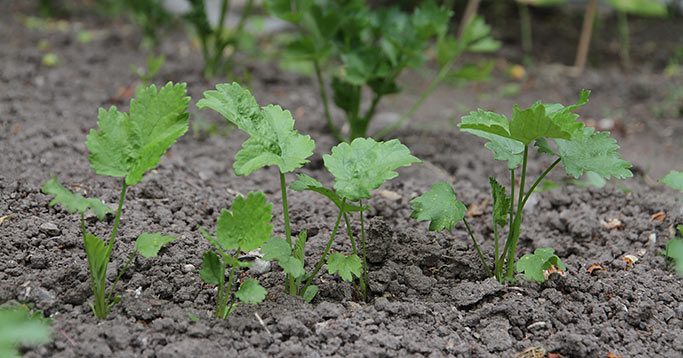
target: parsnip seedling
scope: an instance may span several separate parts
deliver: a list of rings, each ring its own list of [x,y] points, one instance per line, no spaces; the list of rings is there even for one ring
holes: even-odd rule
[[[212,108],[251,137],[242,144],[242,149],[235,155],[235,162],[233,166],[237,175],[247,175],[265,166],[276,165],[279,169],[285,227],[285,239],[291,253],[292,244],[285,178],[285,173],[291,172],[308,162],[307,158],[313,154],[315,143],[309,136],[300,135],[294,128],[294,120],[290,112],[278,106],[269,105],[261,108],[248,90],[244,89],[237,83],[230,84],[218,84],[215,90],[204,91],[204,98],[197,103],[198,108]],[[289,293],[296,295],[304,295],[298,290],[295,277],[288,273]]]
[[[590,91],[582,91],[578,103],[567,107],[557,104],[544,104],[538,101],[529,108],[522,110],[515,106],[512,118],[508,120],[505,116],[496,113],[479,110],[463,117],[459,127],[464,131],[488,140],[485,146],[494,152],[494,159],[505,161],[510,172],[511,196],[507,196],[505,188],[494,179],[490,178],[493,196],[494,261],[493,270],[488,266],[465,216],[465,206],[456,199],[454,191],[448,183],[438,183],[433,185],[431,190],[411,201],[413,210],[412,217],[420,221],[427,220],[431,221],[429,229],[439,231],[446,229],[450,232],[459,220],[463,221],[488,276],[495,277],[500,281],[513,279],[516,247],[521,231],[524,207],[532,193],[554,167],[561,163],[568,175],[578,178],[586,171],[591,171],[608,180],[612,176],[623,179],[632,176],[629,163],[623,160],[616,151],[619,147],[614,139],[609,137],[609,132],[595,132],[593,128],[586,128],[572,111],[588,102]],[[532,143],[540,152],[557,158],[537,179],[529,189],[525,191],[529,148]],[[501,254],[499,244],[499,228],[509,226],[507,237]],[[515,172],[521,165],[521,177],[518,186]],[[547,139],[553,139],[556,146],[551,146]]]
[[[243,196],[239,196],[232,202],[232,212],[223,209],[217,221],[216,237],[212,236],[201,227],[199,228],[206,239],[210,242],[214,249],[204,253],[203,268],[199,271],[201,279],[206,283],[218,285],[216,309],[216,317],[225,319],[235,308],[241,302],[255,304],[261,302],[265,297],[266,291],[255,278],[242,281],[239,288],[231,297],[231,291],[237,267],[248,267],[251,263],[240,261],[238,258],[241,252],[249,252],[258,248],[270,237],[272,227],[269,223],[272,218],[272,204],[266,204],[266,195],[262,192],[250,192],[245,200]],[[225,275],[227,265],[231,266],[230,274],[226,286]]]
[[[55,196],[49,205],[61,204],[70,214],[78,211],[81,215],[81,229],[89,266],[94,299],[90,306],[96,317],[105,319],[113,306],[121,300],[121,296],[112,296],[119,280],[134,257],[139,253],[146,258],[155,257],[161,247],[176,238],[155,233],[142,233],[135,242],[135,250],[106,294],[106,272],[117,231],[127,188],[140,182],[147,171],[156,167],[161,160],[162,156],[175,141],[188,130],[188,115],[186,111],[190,98],[186,96],[185,84],[174,84],[170,82],[158,91],[154,85],[140,91],[135,99],[131,100],[130,114],[121,113],[113,105],[108,111],[100,107],[98,119],[99,131],[92,130],[87,138],[86,145],[90,151],[88,158],[92,168],[100,175],[122,178],[122,187],[111,235],[107,242],[86,231],[84,213],[90,208],[100,220],[114,212],[99,199],[87,199],[64,188],[53,176],[42,188],[43,193]]]

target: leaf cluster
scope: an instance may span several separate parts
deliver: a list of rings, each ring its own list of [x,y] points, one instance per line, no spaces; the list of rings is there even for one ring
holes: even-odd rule
[[[18,306],[14,307],[4,307],[0,308],[0,356],[10,358],[17,358],[21,357],[18,348],[19,345],[37,345],[44,344],[50,341],[51,337],[51,330],[49,326],[49,319],[45,319],[40,311],[32,313],[26,306]]]

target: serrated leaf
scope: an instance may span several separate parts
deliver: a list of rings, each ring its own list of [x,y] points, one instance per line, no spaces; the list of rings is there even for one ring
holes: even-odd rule
[[[490,184],[492,188],[493,204],[493,216],[494,222],[498,225],[503,227],[507,224],[508,214],[509,214],[512,200],[511,198],[506,196],[506,191],[504,187],[497,182],[495,178],[489,177]]]
[[[272,204],[266,204],[266,197],[264,193],[260,192],[249,192],[246,200],[240,195],[232,202],[232,212],[223,209],[217,223],[216,240],[223,250],[233,250],[237,249],[247,252],[251,251],[261,246],[265,241],[269,239],[273,226],[268,224],[272,218]]]
[[[99,132],[93,129],[87,137],[86,145],[91,152],[88,156],[91,166],[98,174],[116,177],[125,177],[126,185],[133,185],[140,181],[145,172],[156,167],[162,156],[175,141],[187,131],[189,114],[186,112],[190,97],[185,97],[186,91],[184,83],[174,85],[170,82],[158,92],[156,86],[152,85],[140,91],[135,99],[131,100],[130,115],[120,112],[113,106],[107,111],[100,108],[98,119]]]
[[[297,191],[302,191],[307,190],[319,193],[327,197],[341,210],[343,199],[335,192],[332,189],[326,188],[319,182],[313,178],[305,174],[297,174],[297,180],[290,184],[290,189]],[[368,206],[362,207],[348,202],[344,204],[344,212],[358,212],[362,210],[369,210]]]
[[[300,232],[295,242],[294,248],[292,254],[292,255],[303,263],[304,263],[305,251],[305,247],[307,239],[307,231],[303,230],[305,231]]]
[[[315,285],[310,285],[306,290],[303,295],[303,297],[305,301],[310,303],[318,292],[318,287]]]
[[[291,256],[292,250],[289,244],[283,239],[275,237],[271,237],[266,241],[262,244],[260,251],[263,256],[262,260],[280,260],[286,257]]]
[[[340,253],[335,253],[328,258],[327,263],[327,270],[329,274],[338,273],[341,278],[345,281],[351,281],[354,275],[359,278],[361,277],[362,264],[360,259],[357,254],[352,254],[347,257]]]
[[[326,167],[335,177],[335,183],[334,188],[338,195],[351,201],[357,201],[361,199],[371,197],[370,190],[376,189],[387,180],[395,177],[399,174],[395,170],[400,167],[422,162],[410,154],[410,150],[396,139],[386,142],[377,142],[370,138],[356,138],[351,144],[342,143],[332,148],[332,153],[324,155],[323,159]]]
[[[556,266],[561,270],[566,270],[566,268],[557,255],[554,254],[554,249],[550,248],[539,248],[534,251],[534,254],[526,254],[516,262],[516,268],[518,273],[524,272],[525,278],[528,280],[533,280],[540,283],[544,282],[546,279],[544,271],[549,269],[552,266]]]
[[[285,273],[293,276],[291,277],[297,278],[305,274],[304,265],[302,261],[298,259],[293,256],[288,256],[278,260],[278,263]]]
[[[444,228],[450,232],[452,227],[456,225],[458,221],[462,220],[467,209],[464,204],[457,200],[454,191],[450,184],[443,182],[433,184],[430,190],[418,197],[410,201],[413,211],[410,216],[418,221],[431,220],[429,230],[436,231],[442,231]]]
[[[217,285],[225,281],[225,265],[221,261],[219,257],[214,251],[208,251],[203,253],[203,258],[202,269],[199,270],[200,278],[205,282],[209,284],[215,284]]]
[[[571,140],[556,139],[555,141],[558,147],[558,153],[561,159],[567,174],[579,178],[586,171],[593,171],[607,180],[612,176],[622,179],[630,177],[633,175],[629,169],[632,165],[621,159],[621,157],[616,151],[619,147],[616,143],[615,139],[609,137],[610,132],[593,132],[595,129],[586,127],[584,130],[584,134],[583,138]]]
[[[308,162],[307,158],[312,155],[315,144],[309,135],[303,136],[293,129],[294,120],[290,112],[278,106],[269,105],[260,109],[254,98],[248,90],[244,89],[236,83],[230,84],[217,84],[216,90],[204,91],[204,97],[197,104],[197,108],[210,108],[218,112],[240,129],[249,134],[250,138],[243,143],[242,148],[235,157],[234,170],[239,175],[246,175],[265,166],[277,165],[282,173],[290,172]]]
[[[66,189],[59,183],[53,174],[52,178],[46,182],[42,188],[42,193],[55,196],[48,205],[51,207],[58,203],[65,207],[69,213],[73,213],[77,211],[83,213],[89,208],[95,213],[99,220],[105,219],[106,214],[114,214],[113,210],[104,204],[101,200],[92,198],[87,199]]]
[[[671,170],[666,176],[657,180],[662,182],[668,186],[679,191],[683,192],[683,173],[675,170]]]
[[[158,252],[162,246],[174,240],[177,236],[165,236],[158,233],[149,233],[145,232],[136,239],[135,246],[136,250],[143,256],[147,258],[156,257]]]
[[[264,300],[267,292],[259,283],[259,281],[252,279],[247,279],[241,283],[239,290],[235,293],[235,297],[236,297],[241,301],[245,303],[256,304]]]
[[[457,125],[462,130],[476,135],[481,136],[479,133],[483,132],[507,138],[510,138],[510,133],[509,122],[505,116],[497,113],[478,109],[476,112],[472,111],[469,115],[461,117],[461,123]],[[472,130],[476,130],[478,132],[470,131]]]
[[[110,256],[110,252],[103,240],[87,232],[84,237],[84,244],[86,251],[87,259],[93,284],[99,286],[106,276],[106,271]],[[104,290],[104,287],[97,287],[94,291]]]
[[[512,118],[511,118],[509,127],[510,131],[510,138],[521,142],[528,145],[535,140],[541,138],[556,138],[571,139],[571,133],[564,130],[547,116],[544,106],[537,106],[522,110],[515,104]]]

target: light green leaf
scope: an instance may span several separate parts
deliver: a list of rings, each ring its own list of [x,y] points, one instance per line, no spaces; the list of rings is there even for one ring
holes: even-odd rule
[[[660,181],[672,188],[683,192],[683,172],[672,170],[663,178],[657,180]]]
[[[475,112],[470,112],[470,115],[461,117],[461,123],[457,125],[462,130],[480,136],[480,133],[483,132],[507,138],[510,138],[510,131],[508,119],[503,115],[479,109]],[[490,139],[485,137],[484,137],[486,139]]]
[[[566,268],[557,255],[554,254],[554,249],[550,248],[539,248],[534,251],[534,254],[526,254],[516,262],[516,268],[518,273],[524,272],[525,278],[528,280],[533,280],[540,283],[544,282],[546,279],[545,271],[554,266],[565,272]]]
[[[593,132],[595,129],[586,127],[584,130],[584,137],[580,139],[569,140],[557,139],[558,153],[561,159],[567,174],[578,178],[582,175],[584,171],[593,171],[607,180],[612,176],[622,179],[633,176],[630,170],[631,164],[621,159],[621,157],[616,151],[619,147],[616,143],[615,139],[609,137],[610,132]]]
[[[304,262],[305,252],[305,247],[307,239],[307,231],[305,230],[301,231],[297,238],[295,242],[294,249],[292,255],[303,263]]]
[[[266,241],[262,244],[260,252],[264,255],[262,259],[267,261],[270,260],[280,260],[286,257],[291,256],[292,250],[289,244],[283,239],[275,237],[271,237]]]
[[[376,189],[387,180],[398,176],[396,169],[403,166],[408,166],[414,163],[422,163],[419,159],[409,154],[410,150],[396,139],[386,142],[377,142],[370,138],[356,138],[351,144],[342,143],[332,148],[332,153],[324,155],[323,159],[326,167],[335,177],[335,183],[334,188],[340,196],[351,201],[357,201],[361,199],[371,197],[370,190]]]
[[[270,105],[259,109],[257,102],[248,90],[244,89],[236,83],[230,84],[217,84],[216,90],[204,91],[204,97],[197,104],[198,108],[210,108],[218,112],[240,129],[250,135],[249,139],[243,143],[242,148],[235,157],[234,169],[238,175],[248,175],[253,171],[269,165],[277,165],[282,173],[290,172],[308,162],[307,158],[312,155],[316,143],[308,136],[303,136],[293,129],[294,120],[290,112],[279,107]]]
[[[304,266],[302,261],[298,259],[293,256],[288,256],[278,260],[278,263],[285,273],[293,276],[291,277],[297,278],[305,274]]]
[[[310,285],[306,290],[303,295],[303,297],[305,301],[310,303],[318,292],[318,287],[315,285]]]
[[[260,192],[249,192],[246,200],[240,195],[232,202],[232,213],[225,209],[222,210],[221,215],[217,221],[216,240],[223,250],[232,250],[239,249],[245,252],[251,251],[261,246],[265,241],[269,239],[273,226],[268,224],[272,218],[272,204],[266,204],[266,197],[264,193]]]
[[[674,261],[676,269],[679,273],[683,275],[683,239],[680,237],[675,237],[667,242],[666,247],[665,256],[666,256]],[[683,225],[678,225],[677,228],[682,236],[683,234]]]
[[[511,198],[506,196],[506,191],[504,187],[498,183],[494,177],[489,177],[491,188],[492,186],[493,206],[493,218],[495,223],[503,228],[507,223],[508,215],[510,211],[512,200]]]
[[[18,350],[20,345],[37,345],[46,343],[50,341],[51,331],[48,322],[42,319],[42,314],[32,316],[28,309],[24,306],[19,306],[15,307],[6,307],[0,308],[0,357],[17,358],[21,357]]]
[[[219,257],[214,251],[208,251],[203,253],[203,262],[202,267],[199,271],[200,276],[203,281],[209,284],[215,284],[217,285],[224,282],[225,278],[225,265],[221,261]]]
[[[91,208],[98,218],[100,220],[104,219],[107,214],[112,214],[115,212],[104,204],[101,200],[92,198],[87,199],[66,189],[59,183],[53,174],[52,178],[46,182],[42,188],[42,192],[48,195],[53,195],[55,196],[51,201],[49,205],[51,207],[58,203],[65,207],[69,213],[73,213],[76,211],[83,213],[89,208]]]
[[[170,82],[158,92],[156,86],[152,85],[140,91],[135,99],[131,100],[130,115],[119,112],[113,105],[108,112],[100,107],[98,122],[99,132],[92,129],[87,138],[86,145],[91,152],[88,156],[91,166],[98,174],[116,177],[125,177],[127,185],[133,185],[140,181],[145,172],[156,167],[162,156],[175,141],[187,131],[189,114],[186,112],[190,97],[184,97],[186,91],[184,83],[174,85]]]
[[[345,281],[351,281],[354,275],[359,278],[361,277],[362,264],[360,259],[357,254],[352,254],[347,257],[340,253],[335,253],[328,258],[327,263],[327,270],[330,275],[338,272],[339,276]]]
[[[538,106],[529,108],[521,111],[516,104],[510,122],[510,138],[517,140],[528,146],[533,141],[540,138],[556,138],[571,139],[571,133],[564,130],[549,118],[546,114],[544,106]]]
[[[665,2],[654,0],[606,0],[610,5],[619,11],[623,11],[629,13],[642,16],[665,17],[668,12]]]
[[[342,198],[335,192],[331,189],[323,187],[322,184],[313,178],[305,174],[297,174],[297,180],[291,183],[290,188],[296,191],[301,191],[308,190],[316,192],[325,196],[328,198],[340,209],[342,208]],[[362,208],[358,205],[357,205],[348,202],[344,204],[344,211],[349,212],[358,212],[362,210],[366,210],[370,207],[366,206]]]
[[[96,291],[100,290],[104,290],[104,287],[99,287],[99,283],[103,281],[106,276],[106,271],[110,256],[110,252],[108,248],[101,239],[91,234],[86,233],[84,239],[84,244],[93,284],[98,285],[95,289]]]
[[[465,205],[456,199],[453,189],[450,184],[443,182],[433,184],[430,190],[424,194],[410,201],[413,210],[411,217],[418,221],[431,220],[429,230],[436,231],[441,231],[445,228],[450,232],[452,227],[456,225],[458,221],[462,220],[466,211]]]
[[[267,292],[259,283],[259,281],[252,279],[246,279],[240,286],[239,290],[235,293],[235,297],[236,297],[241,301],[245,303],[256,304],[264,300]]]
[[[165,236],[158,233],[149,233],[145,232],[136,239],[135,246],[136,250],[143,256],[147,258],[156,257],[158,252],[162,246],[174,240],[177,236]]]

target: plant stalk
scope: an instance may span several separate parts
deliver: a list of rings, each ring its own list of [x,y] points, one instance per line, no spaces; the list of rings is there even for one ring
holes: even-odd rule
[[[359,205],[361,208],[360,212],[361,230],[362,243],[363,257],[363,270],[364,278],[361,279],[361,289],[363,296],[364,301],[367,301],[367,284],[369,284],[368,275],[367,261],[366,256],[366,243],[364,225],[364,212],[363,207],[362,200],[359,200]]]
[[[478,244],[470,227],[466,219],[466,218],[463,217],[463,222],[464,222],[468,232],[475,246],[475,248],[480,258],[485,269],[486,273],[488,277],[493,277],[493,275],[490,269],[487,264]]]
[[[280,172],[280,179],[282,199],[283,211],[285,226],[286,241],[290,248],[290,251],[292,248],[291,231],[290,224],[290,220],[288,210],[286,187],[285,177],[284,173]],[[297,289],[294,278],[289,274],[287,274],[287,279],[289,283],[289,290],[290,294],[297,294]]]
[[[322,73],[318,59],[311,60],[313,63],[317,81],[319,86],[321,99],[323,106],[328,128],[329,128],[333,135],[339,142],[343,142],[344,140],[339,131],[335,126],[332,119],[329,107],[328,98],[325,84],[322,75]],[[300,30],[300,31],[303,36],[303,31]]]
[[[528,145],[525,145],[523,160],[522,169],[518,199],[517,211],[511,229],[511,241],[509,249],[507,271],[505,278],[511,280],[514,278],[514,273],[515,253],[518,240],[520,234],[520,230],[523,213],[523,200],[525,187],[525,183],[528,159]]]
[[[300,292],[305,293],[307,289],[310,285],[315,276],[319,271],[325,261],[336,235],[342,216],[345,211],[344,206],[346,199],[343,199],[341,209],[340,207],[340,212],[337,219],[331,236],[328,242],[322,257],[317,264],[313,272],[307,281],[302,291]]]

